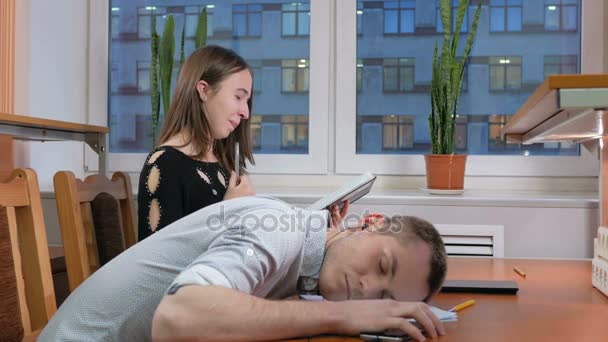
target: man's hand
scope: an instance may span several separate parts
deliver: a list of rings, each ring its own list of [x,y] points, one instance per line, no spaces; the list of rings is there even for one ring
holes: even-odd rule
[[[353,300],[351,301],[336,302],[340,307],[339,311],[343,312],[344,316],[344,320],[337,329],[337,333],[348,335],[357,335],[363,332],[382,332],[388,330],[397,330],[407,334],[418,341],[423,341],[425,338],[421,332],[415,325],[408,321],[409,318],[414,318],[419,325],[426,331],[429,336],[434,338],[440,335],[445,335],[445,330],[442,323],[432,311],[427,304],[420,302],[400,302],[392,300]]]

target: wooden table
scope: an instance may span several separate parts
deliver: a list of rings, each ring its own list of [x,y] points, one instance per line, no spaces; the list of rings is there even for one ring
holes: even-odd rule
[[[16,140],[37,141],[63,141],[68,140],[85,142],[98,154],[99,160],[99,173],[106,175],[107,167],[107,134],[110,130],[106,127],[81,124],[55,120],[44,119],[13,114],[0,113],[0,135],[4,135]],[[0,166],[2,166],[0,177],[0,182],[8,171],[9,175],[14,167],[14,161],[12,157],[12,151],[3,151],[0,155],[8,156],[4,159],[0,158]],[[12,144],[5,144],[5,149],[12,149]]]
[[[446,309],[469,299],[475,299],[477,304],[460,312],[458,322],[444,324],[448,335],[440,337],[436,341],[498,342],[545,341],[608,341],[608,298],[592,287],[589,280],[591,276],[591,261],[501,259],[481,258],[449,258],[448,279],[471,279],[516,280],[520,288],[517,295],[451,294],[439,294],[430,304]],[[359,341],[358,338],[324,336],[290,341],[323,341],[327,342],[348,341]],[[515,264],[527,274],[525,280],[512,270]]]

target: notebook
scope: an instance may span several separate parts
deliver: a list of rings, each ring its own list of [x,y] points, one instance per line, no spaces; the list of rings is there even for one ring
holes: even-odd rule
[[[376,178],[377,177],[368,172],[361,175],[342,186],[333,192],[323,197],[306,208],[308,210],[318,210],[329,209],[330,206],[337,205],[341,208],[343,203],[347,200],[352,204],[360,198],[369,193]]]

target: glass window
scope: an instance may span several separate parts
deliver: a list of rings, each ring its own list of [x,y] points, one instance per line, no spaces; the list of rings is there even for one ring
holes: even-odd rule
[[[414,89],[415,77],[414,78],[415,58],[388,58],[383,60],[383,86],[384,92],[407,92]]]
[[[282,36],[308,36],[310,33],[310,7],[308,3],[291,3],[282,5]]]
[[[410,33],[414,33],[415,29],[415,16],[416,0],[409,0],[403,1],[384,1],[384,34]]]
[[[310,52],[309,27],[309,1],[299,1],[292,11],[301,15],[294,17],[295,33],[303,34],[299,39],[277,38],[275,32],[264,33],[264,24],[276,23],[276,30],[280,29],[283,5],[291,6],[293,2],[287,0],[261,4],[251,3],[244,0],[226,0],[213,3],[205,2],[208,18],[208,44],[214,44],[233,49],[250,64],[253,74],[254,107],[252,114],[252,137],[256,154],[308,154],[309,75]],[[111,0],[107,9],[110,16],[117,14],[111,8],[119,8],[121,26],[109,25],[110,35],[118,38],[110,40],[109,93],[109,104],[110,150],[114,153],[148,153],[152,148],[150,89],[150,26],[153,14],[156,18],[157,32],[161,35],[168,16],[173,15],[175,22],[175,37],[176,49],[172,88],[175,84],[179,67],[179,42],[183,27],[186,37],[184,48],[186,57],[194,51],[194,37],[203,3],[196,3],[190,0],[162,0],[162,6],[148,6],[134,7],[129,0]],[[293,116],[298,118],[284,122],[287,128],[283,128],[282,116]],[[164,116],[161,103],[160,126],[163,122]]]
[[[110,27],[111,33],[111,38],[114,39],[118,38],[118,37],[120,33],[119,23],[120,19],[120,8],[118,7],[111,7],[111,23]]]
[[[363,18],[363,13],[364,13],[363,9],[363,5],[362,1],[359,0],[357,3],[357,35],[361,35],[362,34]]]
[[[508,144],[500,139],[500,128],[511,115],[515,114],[544,78],[546,73],[578,73],[580,60],[580,29],[577,24],[576,33],[558,34],[543,31],[527,32],[523,26],[523,0],[487,0],[488,7],[482,11],[474,47],[464,72],[462,90],[459,100],[455,142],[457,151],[474,155],[512,154],[547,155],[579,155],[578,145],[530,145]],[[356,113],[356,153],[372,155],[393,154],[424,154],[430,152],[430,136],[428,125],[433,50],[436,40],[441,49],[441,36],[429,34],[428,30],[405,35],[386,35],[387,32],[400,33],[399,5],[398,1],[366,0],[362,1],[365,20],[363,29],[365,34],[356,38],[356,65],[351,72],[357,72]],[[390,116],[411,118],[411,143],[404,144],[412,148],[399,149],[401,136],[392,119],[382,119]],[[431,19],[431,25],[437,13],[436,1],[416,1],[416,6],[412,9],[421,22]],[[543,0],[538,7],[526,6],[527,15],[542,19],[546,10]],[[580,0],[554,1],[561,6],[574,6],[577,10],[576,20],[580,20]],[[461,35],[460,50],[467,43]],[[566,57],[542,59],[555,54]],[[501,34],[486,35],[488,32],[505,32]]]
[[[552,55],[554,56],[544,56],[544,76],[546,79],[549,75],[556,74],[574,74],[578,73],[578,63],[576,55],[568,55],[558,56]]]
[[[259,37],[262,33],[262,5],[258,4],[248,4],[244,5],[232,5],[232,20],[233,36],[238,37]]]
[[[579,4],[579,0],[545,0],[545,29],[548,31],[578,31],[578,19],[580,14],[578,12]]]
[[[307,59],[299,59],[297,60],[284,60],[281,62],[282,76],[282,92],[308,92],[309,86],[309,67]]]
[[[410,116],[402,115],[389,115],[387,116],[382,116],[383,140],[383,150],[387,151],[394,150],[407,150],[413,148],[414,119]]]
[[[522,82],[522,74],[521,57],[506,56],[504,57],[490,57],[489,68],[490,66],[490,90],[495,91],[517,90],[521,88]]]
[[[490,30],[493,32],[517,32],[522,30],[522,25],[523,7],[522,0],[511,0],[507,1],[503,0],[491,0],[490,5]]]
[[[443,32],[443,25],[441,17],[440,9],[439,0],[436,0],[436,24],[437,32]],[[452,0],[451,6],[452,10],[451,16],[452,26],[452,31],[456,30],[456,20],[458,4],[458,0]],[[468,8],[464,16],[462,25],[461,32],[468,32]]]

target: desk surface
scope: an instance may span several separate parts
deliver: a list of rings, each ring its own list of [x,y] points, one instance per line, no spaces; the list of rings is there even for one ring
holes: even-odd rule
[[[57,130],[81,133],[108,133],[109,131],[108,127],[83,124],[39,118],[14,114],[0,113],[0,124],[5,124],[24,127],[41,128],[51,130]]]
[[[447,335],[437,339],[437,341],[573,341],[608,341],[608,299],[591,286],[591,261],[582,261],[451,258],[449,262],[448,279],[473,279],[516,280],[520,288],[517,295],[448,294],[440,294],[432,301],[433,305],[446,309],[471,298],[477,300],[475,305],[460,312],[458,322],[445,324]],[[359,341],[359,339],[342,337],[316,337],[309,339],[300,339],[291,341],[322,341],[326,342],[347,341]],[[516,265],[528,275],[525,279],[516,274],[512,269]]]

